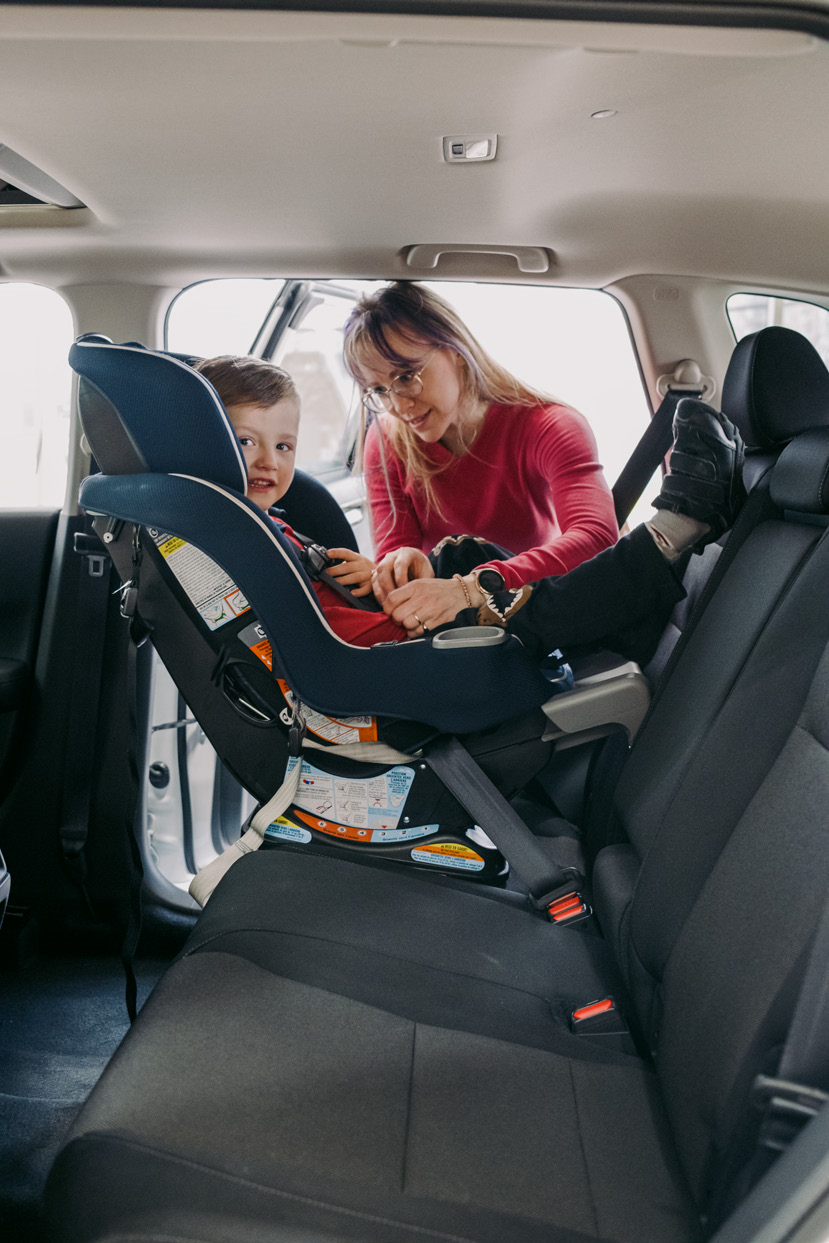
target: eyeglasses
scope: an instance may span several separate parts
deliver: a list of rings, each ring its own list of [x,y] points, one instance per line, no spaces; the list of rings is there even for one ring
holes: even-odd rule
[[[395,377],[389,386],[377,386],[364,390],[361,397],[362,403],[367,410],[373,413],[389,412],[392,408],[392,399],[393,395],[408,399],[415,399],[423,392],[422,374],[431,361],[435,351],[432,352],[416,371],[406,371]]]

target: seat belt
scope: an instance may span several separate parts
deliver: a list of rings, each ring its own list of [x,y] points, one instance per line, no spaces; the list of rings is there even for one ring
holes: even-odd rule
[[[592,912],[578,892],[583,879],[575,868],[562,868],[548,857],[531,831],[457,738],[449,737],[438,740],[424,755],[424,759],[502,853],[527,887],[531,901],[537,909],[546,911],[553,922],[563,924],[586,918]]]
[[[669,388],[612,488],[617,524],[622,527],[641,496],[651,477],[670,449],[673,442],[673,418],[679,401],[685,397],[699,398],[703,390],[699,388]]]
[[[86,888],[87,872],[85,849],[89,829],[102,669],[102,655],[107,617],[107,604],[110,591],[111,561],[97,535],[92,530],[78,530],[74,536],[74,552],[81,558],[75,610],[76,642],[64,761],[63,793],[59,837],[66,872],[81,892],[87,912],[94,920],[95,914]]]
[[[829,1100],[829,901],[824,906],[809,952],[807,964],[782,1052],[776,1077],[757,1075],[752,1086],[752,1101],[765,1112],[758,1139],[758,1155],[782,1152]]]

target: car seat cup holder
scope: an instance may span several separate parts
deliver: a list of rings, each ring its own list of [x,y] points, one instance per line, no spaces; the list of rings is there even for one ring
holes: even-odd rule
[[[459,648],[486,647],[499,645],[506,642],[508,636],[504,629],[494,626],[466,626],[444,631],[435,635],[432,641],[433,649],[439,651],[455,650]]]

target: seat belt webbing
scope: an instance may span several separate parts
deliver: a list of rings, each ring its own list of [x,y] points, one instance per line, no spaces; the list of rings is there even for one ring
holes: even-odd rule
[[[574,869],[562,868],[548,857],[531,831],[461,743],[455,737],[438,740],[423,758],[499,849],[527,887],[533,902],[538,908],[547,907],[558,897],[577,888],[582,879]]]
[[[86,887],[87,868],[84,850],[88,835],[93,782],[104,643],[111,572],[111,561],[95,535],[81,531],[76,533],[75,552],[79,559],[73,677],[64,758],[63,801],[59,831],[62,854],[67,873],[80,890],[89,914],[94,915]]]
[[[673,441],[673,417],[679,401],[686,397],[698,398],[702,390],[677,390],[669,389],[653,416],[612,488],[617,522],[621,529],[641,496],[651,477],[670,449]]]

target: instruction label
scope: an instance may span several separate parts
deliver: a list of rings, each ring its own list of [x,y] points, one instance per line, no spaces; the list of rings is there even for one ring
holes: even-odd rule
[[[377,741],[376,719],[372,717],[350,717],[339,719],[327,716],[304,707],[303,711],[308,731],[325,740],[336,745],[342,745],[364,741]],[[295,709],[295,697],[284,679],[276,679],[290,708]]]
[[[249,610],[250,604],[228,574],[199,549],[178,537],[163,533],[154,528],[148,528],[149,533],[169,568],[208,627],[214,630],[226,624]]]
[[[264,833],[266,837],[288,840],[302,844],[308,844],[313,838],[309,831],[293,824],[288,820],[281,816],[268,826]]]
[[[469,848],[458,843],[444,842],[415,848],[411,852],[411,857],[414,861],[434,865],[443,868],[451,868],[470,871],[481,871],[485,865],[484,860],[474,851]]]
[[[240,630],[238,637],[266,666],[270,672],[273,668],[272,647],[262,627],[257,621]]]
[[[373,778],[357,779],[338,777],[321,771],[303,759],[297,795],[293,798],[294,806],[309,813],[310,819],[303,817],[308,823],[319,821],[333,825],[338,836],[340,827],[368,830],[372,841],[405,840],[410,826],[398,827],[414,777],[413,769],[401,765]],[[300,761],[299,757],[289,757],[286,774],[292,773]],[[386,836],[392,833],[401,834],[393,838]],[[411,836],[422,836],[427,834],[418,832]]]

